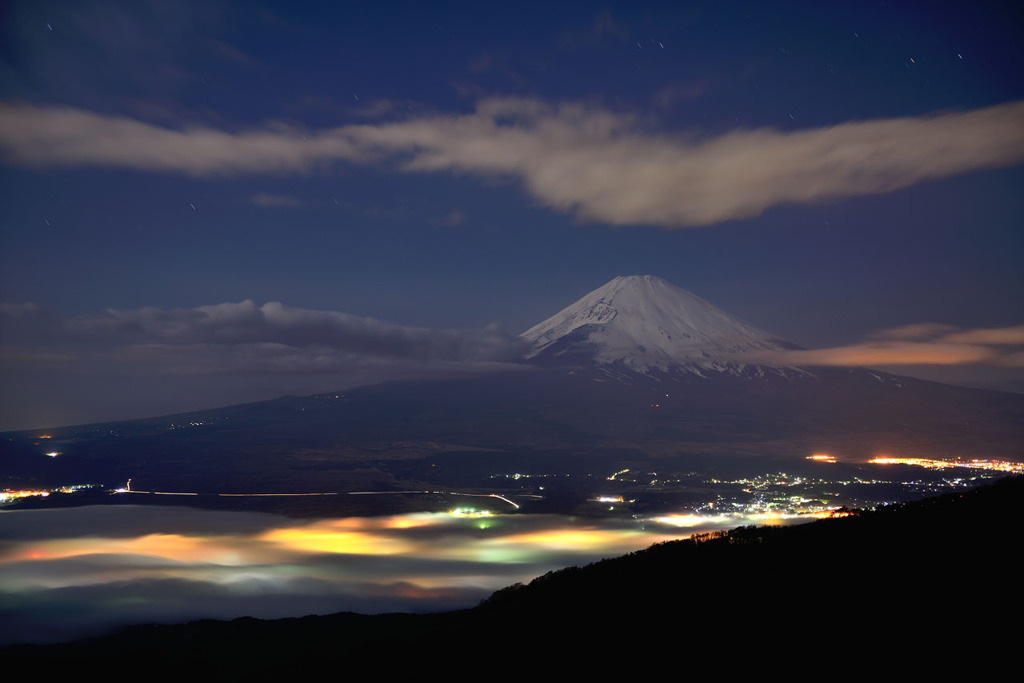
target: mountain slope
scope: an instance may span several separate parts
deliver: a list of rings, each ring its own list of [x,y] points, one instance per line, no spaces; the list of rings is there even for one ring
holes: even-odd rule
[[[20,481],[121,483],[131,476],[139,489],[223,492],[337,490],[405,487],[423,482],[479,484],[484,476],[536,464],[538,471],[614,472],[620,467],[688,469],[698,458],[712,458],[718,466],[730,458],[767,457],[800,460],[811,452],[830,452],[841,460],[860,461],[882,453],[907,457],[1024,459],[1024,395],[951,386],[859,368],[771,368],[743,363],[746,351],[785,348],[787,343],[656,277],[619,277],[523,334],[532,348],[529,361],[514,371],[444,380],[399,381],[309,397],[295,397],[161,418],[49,430],[52,440],[39,443],[36,431],[8,435],[0,441],[0,473],[15,485]],[[61,451],[60,458],[47,457],[44,451]]]

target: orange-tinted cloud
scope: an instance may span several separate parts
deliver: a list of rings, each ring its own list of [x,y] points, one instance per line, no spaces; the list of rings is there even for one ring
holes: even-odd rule
[[[960,332],[947,336],[947,341],[958,343],[971,343],[997,345],[1024,345],[1024,325],[1012,326],[1014,327],[979,329]]]
[[[747,356],[754,362],[775,365],[812,366],[949,365],[982,364],[1009,367],[1024,367],[1024,351],[1013,347],[1024,345],[1024,326],[962,330],[952,326],[930,323],[922,323],[884,330],[872,335],[876,339],[857,344],[824,349],[769,351],[751,353]]]

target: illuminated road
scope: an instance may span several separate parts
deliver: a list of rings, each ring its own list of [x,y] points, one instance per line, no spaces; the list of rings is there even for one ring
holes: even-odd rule
[[[508,504],[514,509],[521,508],[518,504],[506,497],[495,493],[478,494],[453,491],[433,490],[377,491],[330,492],[271,493],[210,493],[153,491],[130,489],[130,479],[126,488],[117,490],[118,493],[124,493],[171,496],[205,496],[228,497],[298,497],[321,496],[354,495],[435,495],[491,498],[498,499]]]

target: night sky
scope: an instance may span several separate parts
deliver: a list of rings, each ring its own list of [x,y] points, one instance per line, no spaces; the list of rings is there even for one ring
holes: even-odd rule
[[[517,357],[516,335],[617,275],[656,274],[765,329],[815,352],[814,361],[859,364],[966,385],[1024,391],[1024,23],[1021,6],[1003,2],[794,2],[536,3],[68,1],[13,1],[0,11],[0,430],[138,417],[346,387],[395,377],[438,376],[503,369]]]

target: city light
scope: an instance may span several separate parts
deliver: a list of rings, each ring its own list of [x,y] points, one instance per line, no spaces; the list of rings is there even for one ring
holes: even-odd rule
[[[953,468],[962,468],[976,470],[996,471],[1016,474],[1024,473],[1024,463],[994,460],[947,460],[924,458],[904,458],[885,456],[880,456],[867,461],[871,464],[886,465],[909,465],[938,470]]]
[[[490,516],[494,513],[489,511],[466,507],[461,507],[459,508],[455,508],[449,511],[449,514],[455,517],[461,517],[472,518]]]

